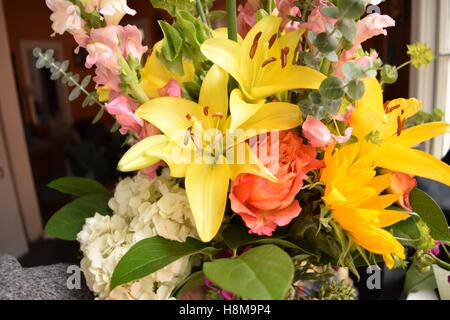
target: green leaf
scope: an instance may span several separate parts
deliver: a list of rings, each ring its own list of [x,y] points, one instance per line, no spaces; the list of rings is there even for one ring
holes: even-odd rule
[[[339,0],[338,5],[339,13],[342,18],[356,19],[361,17],[365,10],[367,1],[365,0]]]
[[[188,237],[186,242],[182,243],[165,239],[160,237],[153,237],[141,241],[134,245],[120,260],[113,273],[111,281],[111,287],[112,289],[120,285],[125,284],[140,279],[161,269],[173,262],[181,258],[202,252],[209,245]]]
[[[395,83],[398,79],[398,71],[396,67],[391,65],[386,64],[386,65],[383,66],[380,72],[381,77],[383,82],[387,84],[391,84]]]
[[[353,62],[345,62],[342,67],[342,71],[348,81],[364,78],[365,74],[363,70],[357,65]]]
[[[225,243],[229,248],[234,250],[242,247],[248,245],[255,244],[274,244],[278,245],[282,247],[306,251],[289,241],[274,237],[266,237],[255,235],[249,234],[247,229],[243,227],[237,226],[231,226],[222,231],[222,237]]]
[[[243,255],[234,259],[221,259],[211,262],[205,263],[203,269],[206,276],[216,285],[242,298],[256,300],[280,300],[284,299],[288,290],[292,283],[294,275],[294,266],[292,261],[288,254],[278,247],[274,245],[264,245],[248,251]]]
[[[404,292],[407,293],[415,292],[425,290],[433,290],[437,288],[436,280],[432,269],[425,273],[418,272],[414,266],[411,266],[409,270],[407,271],[406,276],[404,287]]]
[[[103,108],[101,108],[95,117],[92,122],[92,124],[96,124],[97,123],[101,120],[105,113],[105,109]]]
[[[336,25],[337,29],[341,32],[342,36],[347,40],[352,42],[355,40],[357,29],[355,21],[352,19],[343,19],[338,21]]]
[[[346,90],[347,94],[349,98],[355,101],[361,99],[364,94],[365,90],[365,86],[363,81],[359,80],[353,80],[348,83]]]
[[[109,191],[101,184],[95,180],[87,178],[73,177],[66,177],[55,180],[48,184],[48,187],[63,193],[69,194],[77,196],[83,196],[95,194],[103,194],[109,196],[111,195]]]
[[[150,0],[151,3],[154,8],[162,9],[167,11],[170,15],[174,17],[176,15],[177,11],[183,10],[193,12],[195,12],[195,1],[189,0]]]
[[[262,9],[257,10],[256,15],[256,20],[257,22],[261,20],[267,16],[269,16],[269,13],[265,10],[261,8]]]
[[[327,99],[335,100],[339,99],[344,96],[344,83],[338,78],[334,76],[330,76],[322,82],[319,91],[322,97],[326,98]]]
[[[104,215],[110,215],[111,211],[108,206],[109,196],[104,194],[96,194],[84,196],[68,204],[54,214],[45,227],[45,231],[48,235],[59,239],[71,241],[76,240],[77,234],[81,231],[86,219],[93,216],[97,213]]]
[[[324,53],[328,53],[335,50],[338,47],[339,43],[335,36],[330,34],[326,32],[321,32],[323,33],[318,34],[314,41],[314,45],[317,47],[320,52]]]
[[[337,7],[331,6],[325,6],[320,9],[321,13],[328,17],[335,19],[338,19],[339,17],[339,10]]]
[[[168,23],[164,21],[160,20],[158,22],[162,31],[164,35],[163,45],[161,51],[162,54],[166,60],[172,62],[176,60],[180,55],[182,51],[183,43],[183,38],[178,31],[178,30]]]
[[[72,91],[69,96],[68,100],[70,101],[74,101],[74,100],[78,99],[79,95],[80,97],[81,91],[80,87],[76,86]]]
[[[402,244],[408,246],[413,246],[416,241],[420,240],[421,236],[420,232],[416,224],[412,214],[411,218],[401,221],[394,225],[389,227],[393,232],[394,236],[399,239]],[[393,209],[396,210],[398,209]]]
[[[195,289],[201,287],[205,285],[205,276],[203,272],[199,271],[194,273],[189,276],[174,290],[175,296],[178,300],[185,293],[193,289]]]
[[[436,240],[450,241],[450,235],[446,218],[441,209],[435,201],[426,193],[416,188],[411,192],[410,197],[410,204],[413,209],[429,227],[431,236]]]
[[[225,10],[214,10],[209,12],[209,19],[212,21],[220,20],[224,18],[227,14]]]

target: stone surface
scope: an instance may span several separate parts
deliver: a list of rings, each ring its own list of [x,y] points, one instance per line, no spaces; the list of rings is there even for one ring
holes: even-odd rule
[[[92,300],[93,296],[84,284],[81,272],[79,273],[81,277],[81,289],[70,290],[67,284],[69,277],[75,273],[68,273],[69,264],[61,264],[31,268],[23,268],[15,258],[10,256],[0,255],[0,300]]]

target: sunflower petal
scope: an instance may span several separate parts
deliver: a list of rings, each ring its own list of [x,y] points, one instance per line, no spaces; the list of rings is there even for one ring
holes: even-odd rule
[[[222,156],[221,162],[226,164],[215,164],[211,165],[203,164],[194,164],[188,167],[185,181],[187,194],[189,202],[193,215],[196,227],[201,240],[205,242],[211,241],[219,231],[223,218],[227,201],[227,197],[230,177],[230,169],[225,160]]]
[[[405,212],[390,210],[382,210],[380,211],[379,220],[380,220],[377,224],[377,226],[381,228],[385,228],[407,219],[411,217],[410,213]]]

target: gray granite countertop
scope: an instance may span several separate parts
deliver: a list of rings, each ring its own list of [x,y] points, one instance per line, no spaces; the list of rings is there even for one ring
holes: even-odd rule
[[[61,264],[31,268],[23,268],[17,260],[13,257],[5,255],[0,255],[0,300],[92,300],[93,296],[84,284],[84,280],[78,271],[79,279],[70,282],[71,275],[77,274],[74,271],[70,272],[69,265],[65,264]],[[69,287],[75,287],[72,291]],[[81,282],[78,286],[76,281]]]

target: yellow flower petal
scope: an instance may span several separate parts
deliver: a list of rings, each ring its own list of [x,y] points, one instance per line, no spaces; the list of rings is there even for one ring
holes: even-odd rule
[[[240,126],[251,117],[257,113],[265,103],[264,99],[259,100],[254,103],[249,103],[245,102],[244,97],[242,93],[239,89],[235,89],[231,94],[230,98],[230,102],[231,122],[229,129],[234,130]]]
[[[391,144],[382,144],[374,154],[374,160],[378,167],[408,174],[422,177],[434,180],[450,186],[450,166],[426,153],[418,150],[406,148]]]
[[[356,102],[356,108],[359,109],[359,108],[364,109],[368,109],[380,114],[384,114],[383,99],[383,94],[381,86],[376,78],[368,78],[364,80],[365,88],[365,92],[362,98]]]
[[[403,131],[399,137],[395,137],[388,142],[404,147],[413,147],[423,142],[433,138],[439,135],[450,132],[450,124],[443,122],[434,122],[432,123],[428,123],[412,127],[408,129]]]
[[[280,102],[264,104],[257,113],[240,126],[240,129],[247,130],[249,133],[248,138],[252,137],[251,132],[252,130],[256,134],[273,131],[281,131],[291,129],[297,127],[302,123],[301,112],[299,106],[293,104]]]
[[[193,164],[187,169],[185,184],[190,207],[192,211],[196,227],[201,240],[204,242],[209,242],[215,237],[219,230],[222,222],[226,205],[230,176],[230,169],[226,162],[226,158],[219,159],[223,164],[208,165],[206,164]]]
[[[311,68],[297,65],[288,65],[284,68],[272,69],[274,72],[264,72],[261,79],[252,90],[252,95],[259,97],[266,97],[274,94],[278,92],[293,89],[303,88],[308,89],[317,89],[321,86],[322,81],[326,79],[326,76],[319,72]]]
[[[276,183],[277,179],[272,173],[258,158],[250,148],[247,143],[242,143],[234,148],[227,153],[227,159],[230,164],[231,174],[231,180],[235,180],[240,174],[246,173],[256,175]],[[229,154],[234,151],[233,155]],[[243,157],[241,159],[238,157]]]
[[[244,80],[242,75],[244,70],[240,70],[241,66],[240,60],[240,56],[241,46],[237,43],[233,41],[226,39],[212,38],[214,39],[209,39],[204,42],[201,47],[201,51],[205,57],[212,61],[230,74],[237,81],[242,85]]]
[[[146,168],[160,161],[161,158],[153,156],[146,154],[147,151],[152,150],[158,150],[165,149],[169,143],[169,139],[163,135],[156,135],[145,139],[131,147],[121,159],[118,165],[118,169],[123,172],[129,172],[138,170]]]
[[[213,65],[211,69],[208,72],[202,84],[200,92],[199,102],[201,106],[209,108],[209,114],[219,113],[223,115],[222,123],[226,119],[228,111],[228,84],[229,78],[227,73],[223,69],[216,65]]]
[[[209,118],[205,118],[203,109],[197,104],[191,101],[185,99],[172,97],[163,97],[161,98],[153,99],[143,105],[136,111],[136,115],[154,125],[166,135],[172,138],[173,137],[182,130],[186,130],[192,126],[192,124],[188,119],[188,115],[193,118],[202,121],[205,127],[209,127]]]
[[[378,227],[383,228],[385,228],[407,219],[411,217],[410,213],[405,212],[390,210],[381,210],[380,213],[379,218]]]

